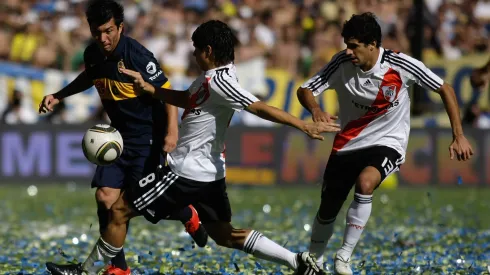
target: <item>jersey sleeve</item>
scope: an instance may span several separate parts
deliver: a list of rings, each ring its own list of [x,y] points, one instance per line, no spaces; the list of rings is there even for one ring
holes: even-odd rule
[[[326,90],[334,86],[336,81],[339,79],[339,69],[342,63],[350,60],[351,58],[346,55],[345,51],[341,51],[332,57],[332,59],[317,73],[303,84],[300,87],[308,89],[312,91],[314,96],[318,96]]]
[[[396,66],[401,69],[403,75],[413,83],[417,84],[428,90],[436,90],[440,89],[444,82],[440,77],[433,72],[422,62],[414,58],[402,53],[389,52],[385,55],[385,59],[391,64]]]
[[[84,52],[84,57],[83,55],[84,61],[85,71],[91,80],[93,80],[96,78],[95,75],[94,68],[97,62],[96,63],[96,58],[94,52],[94,50],[95,44],[89,44],[91,45],[87,46]]]
[[[239,112],[247,107],[253,103],[259,101],[255,96],[240,86],[236,78],[230,75],[227,70],[218,70],[210,83],[211,91],[215,93],[220,97],[221,105],[232,109]]]
[[[140,73],[145,81],[151,84],[156,87],[163,87],[167,88],[170,87],[170,83],[164,73],[158,62],[152,53],[147,50],[146,51],[140,50],[133,50],[131,58],[134,69]]]

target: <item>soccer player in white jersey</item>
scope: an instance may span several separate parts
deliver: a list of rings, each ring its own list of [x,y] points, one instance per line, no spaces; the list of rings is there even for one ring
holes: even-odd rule
[[[69,272],[76,274],[97,272],[96,261],[108,262],[123,246],[127,230],[126,225],[130,218],[136,215],[142,215],[151,222],[156,223],[170,214],[173,209],[192,204],[198,212],[203,225],[211,238],[219,245],[242,250],[256,257],[285,265],[295,270],[295,274],[323,274],[322,270],[315,264],[315,259],[308,253],[294,253],[275,243],[257,231],[234,228],[231,224],[231,208],[226,191],[225,176],[225,135],[230,121],[235,111],[246,110],[264,119],[291,126],[302,131],[312,138],[323,140],[321,132],[337,132],[341,129],[334,122],[321,122],[307,123],[279,109],[266,105],[240,86],[235,73],[234,58],[234,47],[237,41],[231,30],[225,23],[213,20],[203,24],[196,29],[192,36],[195,48],[194,55],[198,64],[204,72],[191,85],[187,91],[177,91],[153,86],[144,81],[140,73],[125,69],[120,70],[130,78],[134,79],[134,87],[168,103],[185,109],[180,130],[180,135],[176,149],[167,155],[168,166],[142,179],[124,194],[112,207],[109,224],[101,236],[89,257],[83,265],[58,265],[51,263],[45,264],[52,274],[62,274]]]
[[[338,95],[339,107],[339,117],[342,130],[335,137],[331,154],[324,173],[321,204],[314,221],[309,251],[317,257],[317,264],[321,267],[326,246],[333,233],[334,222],[351,189],[355,185],[354,199],[348,209],[343,243],[335,258],[335,271],[339,274],[352,274],[350,263],[351,256],[371,213],[373,192],[388,175],[398,170],[404,160],[410,129],[410,103],[408,89],[415,84],[436,92],[441,96],[450,119],[454,139],[449,148],[451,160],[456,155],[458,160],[468,160],[472,154],[472,148],[463,134],[458,107],[454,91],[451,87],[419,61],[402,53],[395,52],[381,47],[381,30],[372,12],[354,16],[344,24],[342,33],[347,49],[337,53],[324,68],[300,87],[297,92],[298,98],[302,105],[309,110],[313,117],[313,121],[330,121],[333,116],[321,110],[314,98],[327,89],[335,89]]]

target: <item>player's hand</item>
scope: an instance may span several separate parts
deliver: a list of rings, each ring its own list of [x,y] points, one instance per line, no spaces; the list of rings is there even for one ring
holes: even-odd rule
[[[340,125],[333,122],[326,122],[320,121],[318,122],[310,123],[306,123],[304,128],[304,132],[311,138],[313,139],[324,140],[324,138],[321,134],[321,133],[332,132],[338,132],[341,130]]]
[[[169,153],[173,151],[176,147],[178,138],[178,133],[168,133],[165,138],[164,140],[163,151],[167,153]]]
[[[453,161],[455,154],[458,160],[459,161],[465,161],[470,159],[473,154],[473,150],[471,145],[464,135],[459,135],[461,136],[456,136],[453,140],[453,141],[449,147],[450,159]]]
[[[323,112],[320,108],[316,108],[312,110],[312,118],[314,122],[332,122],[338,118],[339,117],[331,115],[327,112]]]
[[[52,112],[54,107],[60,102],[60,100],[56,98],[55,97],[55,96],[51,94],[51,95],[44,96],[40,104],[39,103],[39,108],[38,112],[41,114],[42,113]]]
[[[122,73],[129,76],[133,79],[134,89],[139,92],[148,93],[152,94],[155,92],[155,88],[149,83],[145,82],[143,78],[140,73],[132,70],[122,68],[120,69]]]

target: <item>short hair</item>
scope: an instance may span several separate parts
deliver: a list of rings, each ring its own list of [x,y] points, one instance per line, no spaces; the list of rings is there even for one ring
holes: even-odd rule
[[[230,27],[224,22],[217,20],[210,20],[200,25],[192,34],[192,40],[196,48],[201,49],[205,49],[208,45],[212,47],[215,61],[217,65],[224,65],[228,63],[233,62],[235,58],[234,51],[235,46],[238,44],[238,40]]]
[[[123,6],[114,0],[91,0],[88,5],[86,12],[86,17],[89,24],[90,25],[100,26],[108,22],[113,18],[117,27],[124,21],[124,10]]]
[[[377,21],[376,17],[372,12],[368,12],[358,15],[354,14],[349,20],[344,23],[343,29],[341,34],[344,39],[356,39],[360,42],[365,44],[369,44],[376,41],[376,47],[380,47],[381,43],[382,35],[380,26]]]

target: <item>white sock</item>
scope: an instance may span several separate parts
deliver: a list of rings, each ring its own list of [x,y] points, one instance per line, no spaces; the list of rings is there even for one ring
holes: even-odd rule
[[[249,235],[248,235],[244,244],[243,251],[247,253],[251,254],[258,258],[274,262],[280,264],[285,265],[295,270],[299,267],[296,258],[297,254],[290,251],[276,243],[264,236],[259,232],[252,230]]]
[[[312,232],[310,240],[309,252],[310,252],[317,258],[316,264],[320,267],[322,267],[324,260],[323,255],[329,240],[333,234],[334,224],[336,217],[330,219],[324,220],[319,216],[318,212],[313,223]]]
[[[116,248],[107,243],[100,237],[97,242],[89,256],[83,264],[83,269],[90,274],[96,274],[102,268],[109,263],[111,259],[115,257],[118,252],[123,248]],[[102,261],[104,264],[104,266],[100,267],[94,265],[97,261]]]
[[[341,248],[336,254],[340,256],[345,260],[350,259],[354,249],[357,243],[370,216],[372,207],[372,195],[362,195],[355,192],[354,199],[351,204],[347,213],[346,220],[346,228],[345,230],[343,244]]]

